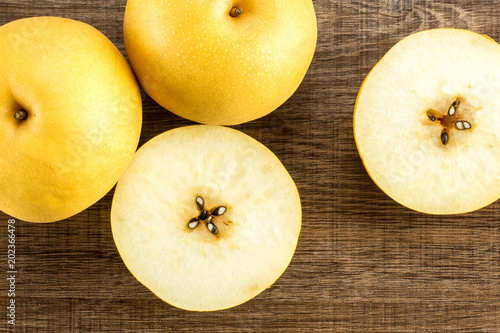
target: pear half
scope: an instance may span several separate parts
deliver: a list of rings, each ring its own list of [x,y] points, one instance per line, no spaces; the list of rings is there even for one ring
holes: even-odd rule
[[[392,198],[401,204],[414,210],[431,214],[450,214],[474,211],[496,201],[500,196],[500,45],[488,37],[469,31],[457,29],[433,29],[413,34],[396,44],[379,62],[368,75],[359,91],[354,114],[354,134],[358,150],[367,171],[377,185]]]
[[[112,233],[119,252],[125,264],[134,276],[161,299],[176,307],[197,311],[211,311],[233,307],[254,297],[272,284],[283,273],[290,262],[296,247],[301,227],[301,206],[298,191],[291,177],[276,156],[262,144],[237,130],[218,126],[198,125],[170,130],[152,139],[139,149],[133,161],[118,184],[114,196],[111,213]]]

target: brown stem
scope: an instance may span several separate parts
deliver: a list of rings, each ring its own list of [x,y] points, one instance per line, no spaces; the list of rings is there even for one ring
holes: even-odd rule
[[[17,111],[14,115],[14,118],[17,120],[24,120],[28,117],[28,113],[26,111],[22,110],[21,111]]]
[[[233,8],[232,9],[230,13],[230,16],[235,17],[236,17],[242,14],[243,10],[240,8],[235,8],[237,7]]]

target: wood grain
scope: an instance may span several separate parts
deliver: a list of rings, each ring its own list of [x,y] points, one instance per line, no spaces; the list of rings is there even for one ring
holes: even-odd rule
[[[352,130],[352,114],[358,90],[368,72],[392,45],[407,35],[420,30],[438,27],[466,28],[500,40],[500,1],[348,0],[315,0],[319,33],[317,51],[309,72],[297,92],[282,106],[267,117],[234,127],[265,143],[281,160],[297,183],[303,203],[303,226],[297,250],[289,268],[275,284],[254,299],[236,308],[213,313],[198,313],[179,310],[161,301],[133,278],[120,259],[112,239],[109,216],[113,191],[87,210],[67,220],[52,224],[17,223],[16,332],[165,332],[170,331],[213,332],[500,332],[500,201],[474,213],[457,216],[429,216],[406,209],[393,201],[377,188],[365,171],[356,150]],[[72,18],[91,24],[108,36],[125,56],[121,27],[126,0],[1,0],[0,5],[0,25],[27,16],[54,15]],[[143,92],[144,120],[141,144],[163,131],[191,123],[163,110]],[[7,303],[7,215],[0,213],[0,302],[0,331],[9,331],[4,313]]]

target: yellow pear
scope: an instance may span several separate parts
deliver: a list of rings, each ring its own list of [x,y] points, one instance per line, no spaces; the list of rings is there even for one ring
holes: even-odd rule
[[[139,149],[132,163],[118,183],[113,200],[111,215],[112,232],[118,250],[125,264],[134,276],[161,299],[176,307],[196,311],[213,311],[235,306],[251,299],[274,283],[285,270],[290,262],[296,247],[301,227],[301,205],[297,188],[284,166],[270,150],[252,138],[236,130],[219,126],[197,125],[174,129],[159,135],[148,142]]]
[[[434,29],[413,34],[396,44],[380,61],[367,76],[360,90],[355,107],[354,122],[355,139],[359,153],[368,172],[376,184],[393,199],[405,206],[417,211],[432,214],[450,214],[474,211],[496,201],[500,196],[500,45],[490,38],[470,31],[458,29]]]
[[[69,217],[85,209],[100,199],[113,187],[132,159],[139,140],[142,118],[141,96],[138,85],[128,64],[116,47],[101,33],[91,26],[74,20],[52,17],[35,17],[13,21],[0,28],[0,210],[22,220],[36,222],[51,222]]]
[[[144,90],[161,106],[182,117],[204,124],[232,125],[254,120],[275,110],[295,92],[305,75],[314,54],[317,37],[316,18],[312,0],[271,0],[261,1],[251,0],[239,1],[217,0],[210,1],[194,0],[128,0],[124,20],[124,38],[128,58]]]

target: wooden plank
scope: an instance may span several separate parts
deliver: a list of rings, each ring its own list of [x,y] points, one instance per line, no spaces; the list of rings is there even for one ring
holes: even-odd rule
[[[500,40],[500,2],[496,0],[473,1],[375,0],[315,0],[319,32],[317,52],[307,76],[295,94],[282,106],[267,117],[234,127],[265,143],[281,160],[297,183],[303,203],[303,226],[297,251],[289,268],[275,284],[254,299],[236,308],[213,313],[197,313],[180,310],[165,304],[133,278],[122,262],[113,243],[109,221],[109,214],[113,191],[89,209],[67,220],[52,224],[17,223],[16,330],[30,332],[160,332],[173,331],[206,332],[494,332],[500,331],[500,202],[479,211],[459,216],[430,216],[411,211],[397,204],[376,187],[365,171],[356,150],[352,129],[352,114],[358,90],[365,76],[390,47],[402,38],[416,31],[438,27],[467,28]],[[125,56],[122,28],[126,0],[3,0],[0,4],[0,25],[27,16],[52,15],[72,18],[91,24],[107,35]],[[144,121],[141,144],[163,131],[192,123],[165,111],[144,93]],[[0,300],[0,331],[8,327],[4,313],[7,302],[7,214],[0,213]]]

